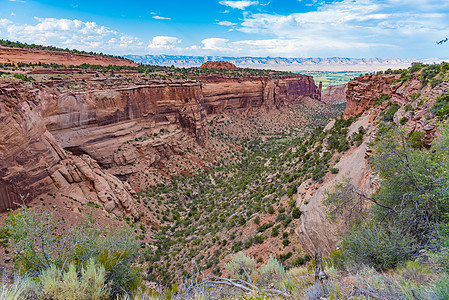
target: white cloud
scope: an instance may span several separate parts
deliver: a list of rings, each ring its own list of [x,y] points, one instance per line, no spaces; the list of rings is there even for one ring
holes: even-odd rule
[[[25,3],[25,1],[21,0],[7,0],[11,2],[16,2]]]
[[[415,47],[416,53],[420,52],[429,47],[425,45],[433,45],[438,36],[446,35],[449,31],[449,1],[444,4],[435,0],[386,0],[382,1],[370,0],[344,0],[320,6],[317,10],[304,13],[294,13],[287,15],[280,15],[264,13],[246,15],[238,30],[248,34],[260,34],[275,37],[280,43],[278,47],[279,53],[285,53],[284,49],[292,49],[291,55],[297,56],[295,51],[288,46],[292,44],[301,47],[297,50],[315,57],[319,53],[351,56],[380,56],[403,55]],[[255,40],[249,47],[254,50],[257,44]],[[321,44],[328,45],[329,50],[325,52]],[[267,51],[272,48],[266,43]],[[440,5],[437,9],[437,1]]]
[[[159,15],[155,15],[151,18],[159,20],[171,20],[171,18],[167,17],[157,16]]]
[[[149,49],[159,49],[168,50],[173,49],[175,48],[177,44],[181,43],[182,41],[176,37],[166,36],[154,36],[150,44],[148,46]]]
[[[239,1],[220,1],[219,4],[226,6],[228,6],[232,8],[237,9],[243,10],[250,6],[254,5],[258,5],[260,3],[257,1],[241,0]]]
[[[221,21],[216,23],[217,25],[226,26],[234,26],[238,24],[236,23],[235,23],[228,21]]]
[[[0,19],[0,27],[4,33],[4,37],[10,40],[47,45],[52,45],[65,48],[74,48],[80,50],[102,52],[117,54],[125,54],[139,50],[144,49],[144,44],[139,39],[123,34],[104,26],[99,25],[95,22],[86,22],[78,20],[49,18],[41,18],[35,17],[36,24],[17,24],[7,19]]]
[[[230,49],[227,43],[229,40],[221,38],[208,38],[201,41],[203,45],[203,48],[201,49],[208,50],[215,50],[219,51],[230,50]]]

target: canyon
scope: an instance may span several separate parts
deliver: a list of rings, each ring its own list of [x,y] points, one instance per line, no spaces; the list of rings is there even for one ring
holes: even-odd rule
[[[142,169],[157,165],[160,159],[172,155],[184,155],[193,144],[204,145],[207,141],[207,119],[223,112],[250,113],[255,109],[271,110],[305,98],[320,100],[320,92],[310,76],[295,75],[278,78],[250,77],[246,78],[206,77],[196,80],[180,80],[176,82],[158,81],[147,82],[132,74],[128,78],[124,73],[122,78],[111,78],[114,88],[99,88],[98,83],[110,80],[104,78],[100,81],[92,75],[84,75],[79,78],[38,79],[34,82],[2,81],[0,88],[0,135],[1,153],[0,180],[2,189],[0,193],[0,208],[4,211],[15,206],[21,196],[27,195],[28,200],[38,198],[45,194],[57,192],[82,203],[92,202],[119,216],[138,217],[135,205],[135,190],[140,191],[142,182],[126,183],[126,179]],[[77,84],[85,87],[81,89],[74,88]]]

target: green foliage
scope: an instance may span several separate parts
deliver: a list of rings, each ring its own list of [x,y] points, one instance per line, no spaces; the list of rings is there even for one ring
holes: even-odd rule
[[[12,283],[7,282],[5,276],[4,276],[0,286],[0,300],[14,300],[33,299],[36,295],[35,291],[36,289],[36,284],[31,280],[27,277],[22,277],[16,276]]]
[[[404,116],[405,117],[403,117],[400,119],[400,123],[401,125],[405,125],[407,123],[408,119],[408,118]]]
[[[449,275],[443,273],[442,278],[441,278],[435,283],[434,290],[435,294],[438,298],[436,299],[439,299],[444,300],[449,299]]]
[[[33,77],[24,75],[19,73],[20,74],[14,74],[14,78],[16,78],[26,82],[31,82],[36,80]]]
[[[254,279],[256,272],[256,262],[254,259],[247,256],[242,252],[238,252],[237,254],[233,255],[229,261],[225,265],[226,271],[230,273],[233,278],[237,278],[245,280],[248,280],[248,275],[252,279]]]
[[[112,295],[120,295],[124,293],[132,293],[138,288],[142,279],[138,268],[134,266],[138,253],[139,248],[136,240],[131,231],[118,228],[110,229],[98,227],[93,221],[85,222],[68,230],[63,234],[56,234],[59,226],[64,226],[62,221],[57,221],[51,213],[39,211],[35,208],[23,208],[13,212],[5,219],[5,227],[11,236],[11,241],[16,257],[16,266],[21,272],[37,278],[43,271],[55,268],[65,272],[69,266],[75,267],[77,273],[82,272],[85,263],[92,259],[105,269],[106,282],[110,286]]]
[[[292,216],[294,219],[298,219],[300,218],[302,213],[301,212],[299,208],[295,207],[294,207],[292,211]]]
[[[369,265],[377,270],[384,270],[395,267],[401,262],[409,259],[413,257],[417,250],[415,241],[411,236],[404,232],[393,226],[381,226],[375,223],[368,223],[361,226],[355,226],[345,234],[344,233],[342,244],[345,259],[352,263]]]
[[[436,102],[432,108],[432,112],[437,116],[439,120],[443,120],[447,118],[449,115],[449,93],[446,93],[441,95],[436,98]]]
[[[427,243],[428,235],[433,229],[433,225],[446,219],[449,212],[449,206],[447,200],[446,184],[449,156],[447,145],[449,137],[447,130],[441,135],[440,140],[433,145],[432,151],[420,150],[410,147],[417,145],[405,138],[405,133],[395,130],[391,130],[384,134],[376,144],[372,161],[373,167],[383,180],[381,187],[373,196],[378,202],[392,209],[376,206],[376,216],[381,220],[385,218],[413,236],[421,243]],[[420,136],[416,134],[416,140],[420,141]]]
[[[425,66],[426,65],[421,63],[416,62],[412,63],[412,65],[409,69],[410,72],[413,73],[420,71],[421,69],[425,67]]]
[[[258,225],[257,231],[259,232],[263,232],[267,229],[273,226],[274,224],[274,223],[270,221],[269,223],[265,223],[259,226]]]
[[[383,117],[383,121],[390,122],[394,121],[393,120],[394,114],[399,110],[400,106],[397,104],[395,103],[391,105],[390,106],[386,112],[384,113]]]
[[[337,168],[331,168],[330,171],[332,174],[337,174],[339,171],[339,169]]]
[[[418,149],[422,149],[423,147],[423,140],[425,136],[425,133],[420,131],[415,131],[411,133],[408,140],[408,144],[411,148]]]
[[[391,97],[391,95],[386,94],[382,94],[381,96],[376,98],[374,102],[374,105],[377,106],[381,104],[385,101],[390,99]]]
[[[272,284],[278,283],[282,281],[282,280],[286,278],[286,273],[284,268],[282,264],[274,257],[270,255],[270,256],[267,262],[259,268],[259,278],[257,283],[262,286],[268,287]]]
[[[437,64],[432,64],[434,65],[430,65],[424,68],[421,73],[421,81],[422,87],[426,86],[430,80],[431,80],[436,76],[438,75],[441,69],[441,65]]]
[[[110,294],[110,289],[108,285],[105,281],[105,269],[101,264],[97,264],[92,257],[87,263],[86,268],[82,268],[80,277],[78,275],[75,264],[70,263],[66,271],[62,272],[54,265],[47,269],[43,270],[42,274],[37,278],[42,288],[39,292],[43,298],[48,299],[63,300],[90,299],[95,300],[108,299]]]

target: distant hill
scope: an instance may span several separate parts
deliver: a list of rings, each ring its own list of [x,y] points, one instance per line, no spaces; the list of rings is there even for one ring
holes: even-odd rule
[[[391,58],[384,59],[376,58],[346,58],[342,57],[322,58],[293,58],[271,57],[236,57],[214,56],[188,56],[166,55],[147,55],[143,56],[135,55],[126,55],[125,57],[137,63],[156,65],[183,67],[197,67],[208,61],[226,61],[234,64],[238,67],[246,68],[258,68],[288,71],[303,71],[307,70],[312,71],[374,71],[385,70],[389,68],[395,69],[404,68],[408,68],[412,62],[420,62],[428,64],[439,63],[443,60],[436,58],[420,60],[412,58],[407,59]]]

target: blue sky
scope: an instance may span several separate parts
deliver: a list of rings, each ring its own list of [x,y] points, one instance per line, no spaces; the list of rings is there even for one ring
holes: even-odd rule
[[[449,0],[347,0],[331,1],[309,0],[215,0],[195,1],[175,0],[143,1],[131,0],[125,1],[107,0],[48,0],[44,1],[22,0],[0,0],[0,38],[40,44],[120,55],[131,54],[217,55],[236,56],[328,57],[428,58],[432,57],[449,58],[449,43],[436,45],[436,41],[449,36]]]

